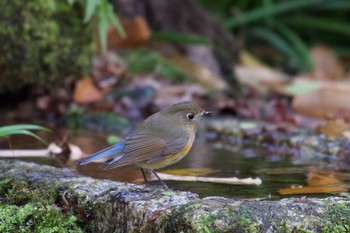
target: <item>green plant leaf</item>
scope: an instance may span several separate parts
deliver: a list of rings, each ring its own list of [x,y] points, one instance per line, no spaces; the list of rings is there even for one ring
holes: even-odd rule
[[[294,48],[301,62],[300,64],[299,64],[304,71],[309,71],[313,69],[313,63],[311,59],[309,54],[309,50],[307,46],[301,38],[293,31],[284,25],[279,23],[276,23],[276,29],[278,29],[282,35],[284,35],[291,43],[291,44]]]
[[[108,4],[107,7],[107,16],[109,21],[117,30],[119,34],[122,38],[125,38],[126,36],[125,32],[122,25],[121,25],[120,21],[117,17],[111,4]]]
[[[27,135],[31,136],[44,143],[47,144],[44,140],[37,135],[33,133],[30,131],[28,130],[36,130],[51,131],[51,130],[42,126],[27,124],[20,124],[16,125],[12,125],[0,127],[0,137],[8,136],[11,135],[16,134],[23,135]]]
[[[295,80],[290,84],[284,87],[282,90],[283,93],[289,95],[294,96],[306,93],[309,93],[318,89],[322,87],[322,83],[314,80]]]
[[[102,2],[101,0],[86,0],[85,7],[85,16],[83,21],[86,23],[90,20],[94,13],[96,9]]]
[[[256,8],[241,15],[231,17],[224,21],[224,26],[232,29],[240,25],[249,23],[260,20],[266,17],[269,17],[280,14],[314,6],[326,1],[327,0],[296,0],[292,1],[282,1],[274,4],[267,8],[262,7]]]
[[[47,142],[37,135],[27,130],[19,130],[10,132],[9,133],[8,135],[18,134],[19,135],[26,135],[31,136],[44,143],[45,144],[47,144]]]
[[[269,12],[271,12],[271,8],[273,8],[273,4],[272,0],[263,0],[263,8],[267,13],[266,13],[265,22],[266,25],[272,26],[273,24],[274,18],[273,20],[273,15],[269,14],[268,13]]]
[[[346,11],[350,9],[350,1],[348,0],[333,0],[331,1],[327,1],[315,7],[318,10],[333,11],[331,10],[342,11]]]
[[[98,18],[99,22],[98,23],[98,27],[100,43],[103,52],[107,50],[107,40],[108,22],[108,17],[106,13],[107,6],[108,2],[107,4],[105,1],[102,1],[98,13]]]
[[[284,17],[281,21],[284,23],[294,27],[312,28],[314,31],[315,29],[322,30],[328,32],[343,34],[343,35],[350,36],[350,26],[348,22],[345,22],[332,19],[318,17],[314,17],[306,15],[298,15],[298,17]]]
[[[281,52],[287,57],[293,58],[297,58],[297,55],[292,46],[282,37],[273,31],[267,28],[263,28],[258,27],[260,28],[253,28],[249,30],[249,33],[263,40],[264,40],[272,46]]]
[[[0,136],[4,136],[2,135],[2,132],[12,131],[21,130],[36,130],[51,131],[51,130],[45,127],[37,125],[27,124],[16,124],[18,125],[14,125],[4,126],[0,127]]]

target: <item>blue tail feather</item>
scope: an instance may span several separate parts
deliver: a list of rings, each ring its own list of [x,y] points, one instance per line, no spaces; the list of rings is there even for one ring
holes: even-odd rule
[[[78,161],[77,160],[77,164],[82,165],[84,165],[99,159],[111,157],[109,156],[122,152],[125,144],[124,141],[122,141],[112,146],[100,151],[85,158]]]

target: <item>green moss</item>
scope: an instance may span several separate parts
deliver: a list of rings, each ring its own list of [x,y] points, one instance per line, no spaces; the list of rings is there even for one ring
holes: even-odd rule
[[[30,186],[27,182],[23,181],[17,181],[10,179],[0,180],[0,195],[6,203],[11,204],[20,205],[31,202],[35,202],[39,203],[48,204],[54,203],[57,199],[58,193],[54,188],[47,188],[51,186],[42,186],[46,189],[39,187],[34,187]]]
[[[329,205],[325,206],[325,211],[320,218],[324,219],[323,221],[324,223],[322,229],[321,227],[321,232],[336,232],[334,233],[350,232],[350,208],[349,203],[338,203],[338,204],[331,206]]]
[[[67,75],[84,73],[89,69],[91,54],[93,50],[91,31],[88,25],[83,23],[84,7],[81,1],[76,1],[72,6],[66,1],[44,0],[23,1],[19,0],[11,1],[0,1],[0,8],[2,13],[0,15],[0,68],[1,72],[0,81],[0,92],[18,89],[26,85],[31,84],[39,85],[50,87],[61,82]]]
[[[242,232],[247,233],[259,232],[260,231],[260,227],[259,224],[251,219],[244,216],[241,216],[238,218],[237,225],[236,229],[242,229]]]
[[[210,226],[212,225],[214,221],[217,217],[215,214],[208,212],[207,213],[201,214],[199,218],[197,219],[196,220],[194,228],[197,232],[208,233],[214,232],[212,227]]]
[[[74,216],[65,216],[51,206],[49,205],[45,206],[40,204],[36,204],[28,203],[23,206],[9,205],[0,205],[0,232],[43,232],[47,233],[60,232],[82,232],[82,231],[77,224],[77,218]]]
[[[282,221],[279,225],[279,232],[286,233],[292,233],[293,231],[292,229],[286,221]]]
[[[44,179],[41,181],[43,185],[39,187],[28,184],[26,181],[17,179],[14,177],[0,180],[0,197],[2,201],[0,205],[0,232],[83,232],[77,223],[77,217],[74,216],[72,212],[62,213],[61,208],[57,206],[59,195],[58,191],[54,188],[57,186],[50,181],[50,185],[45,185],[46,180]]]

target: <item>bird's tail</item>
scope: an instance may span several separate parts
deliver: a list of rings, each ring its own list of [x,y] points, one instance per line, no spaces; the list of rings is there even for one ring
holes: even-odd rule
[[[124,147],[124,141],[122,141],[112,146],[98,152],[87,157],[77,161],[76,163],[80,165],[84,165],[100,159],[105,158],[110,158],[110,157],[119,153],[122,152],[122,151]],[[120,157],[122,157],[121,155]]]

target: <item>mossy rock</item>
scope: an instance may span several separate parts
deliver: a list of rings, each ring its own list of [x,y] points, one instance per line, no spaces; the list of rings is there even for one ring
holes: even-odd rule
[[[12,1],[0,1],[0,7],[1,11],[0,18],[0,68],[1,72],[0,79],[0,92],[15,90],[27,85],[32,84],[49,87],[59,84],[67,75],[85,73],[88,69],[93,49],[92,34],[88,24],[83,23],[84,11],[84,7],[81,1],[76,1],[71,5],[65,0],[40,0],[26,1],[14,0]]]
[[[195,233],[200,232],[206,233],[217,232],[350,232],[350,198],[340,197],[316,198],[288,198],[280,200],[232,199],[220,197],[213,197],[199,198],[196,194],[171,190],[165,190],[161,187],[140,185],[106,180],[97,180],[83,176],[67,168],[61,169],[48,166],[12,160],[0,160],[0,232],[13,232],[12,229],[20,229],[15,232],[104,232],[108,233],[117,232],[191,232]]]
[[[74,216],[70,216],[66,217],[49,205],[45,206],[38,204],[28,203],[23,206],[9,205],[4,205],[0,204],[0,232],[49,232],[53,233],[55,232],[60,233],[67,232],[74,233],[83,232],[81,228],[76,224],[77,218]]]
[[[42,184],[46,183],[46,187],[34,185],[31,185],[22,180],[17,180],[15,177],[11,176],[5,179],[0,179],[0,195],[1,199],[0,204],[0,232],[47,232],[56,233],[67,232],[73,233],[84,232],[78,224],[80,220],[75,216],[73,211],[62,211],[66,209],[60,207],[58,200],[60,195],[55,182],[50,181],[50,186],[47,180],[42,180]]]

